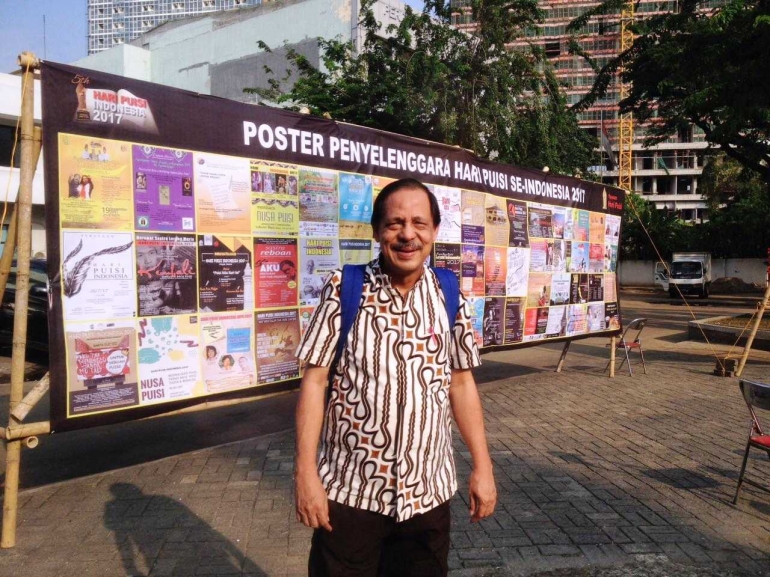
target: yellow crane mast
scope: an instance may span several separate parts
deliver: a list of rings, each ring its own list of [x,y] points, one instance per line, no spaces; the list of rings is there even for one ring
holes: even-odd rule
[[[632,191],[632,153],[634,137],[633,128],[633,118],[632,113],[620,114],[619,123],[618,144],[619,152],[618,186],[627,191]],[[621,11],[620,27],[621,33],[621,53],[633,45],[633,33],[631,29],[635,14],[634,0],[628,0]],[[619,86],[620,101],[628,96],[628,86],[618,78]]]

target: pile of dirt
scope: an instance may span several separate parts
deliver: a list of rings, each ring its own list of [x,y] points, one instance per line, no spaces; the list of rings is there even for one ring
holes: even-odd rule
[[[741,279],[736,277],[724,277],[713,280],[708,291],[712,294],[735,294],[762,293],[765,287],[752,283],[747,283]]]

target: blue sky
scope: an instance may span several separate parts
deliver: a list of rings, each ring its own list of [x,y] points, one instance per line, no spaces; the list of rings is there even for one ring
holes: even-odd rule
[[[17,69],[16,58],[21,51],[30,50],[40,58],[63,63],[68,63],[87,55],[86,0],[0,0],[0,72],[10,72]],[[422,7],[422,0],[407,0],[407,3],[418,9]],[[46,21],[44,44],[43,15]]]
[[[41,59],[45,57],[49,60],[67,63],[87,55],[86,22],[86,0],[0,0],[0,72],[10,72],[17,69],[16,58],[21,51],[28,50],[32,51]],[[46,40],[44,49],[43,16],[46,20]]]

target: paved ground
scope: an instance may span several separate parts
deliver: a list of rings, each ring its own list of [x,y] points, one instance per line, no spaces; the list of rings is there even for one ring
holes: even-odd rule
[[[564,373],[552,373],[559,351],[552,346],[486,355],[482,391],[500,495],[496,516],[475,526],[468,523],[464,486],[453,501],[454,519],[450,560],[454,575],[530,575],[612,577],[770,575],[770,495],[747,487],[736,507],[731,502],[748,427],[747,413],[734,380],[710,376],[714,365],[707,345],[682,341],[680,328],[660,327],[645,340],[649,374],[620,372],[614,380],[605,376],[606,340],[594,339],[573,343]],[[303,575],[310,532],[293,520],[292,499],[293,434],[286,431],[22,492],[17,548],[0,552],[0,576],[33,577],[161,575]],[[755,353],[744,376],[770,379],[770,353]],[[770,459],[755,452],[749,466],[753,479],[770,481]],[[457,439],[457,463],[461,478],[467,477],[468,453]],[[515,377],[508,377],[512,361],[518,364]]]

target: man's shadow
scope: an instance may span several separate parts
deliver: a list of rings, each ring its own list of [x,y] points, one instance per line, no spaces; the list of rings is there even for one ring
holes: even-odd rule
[[[109,488],[114,498],[105,505],[104,516],[104,527],[114,532],[115,540],[127,576],[136,577],[146,575],[155,570],[165,570],[177,574],[188,565],[192,575],[200,565],[210,566],[218,574],[245,574],[255,577],[268,577],[266,573],[231,542],[179,501],[169,497],[142,493],[141,489],[130,483],[115,483]],[[144,513],[150,503],[152,514]],[[139,568],[143,563],[146,573]]]

